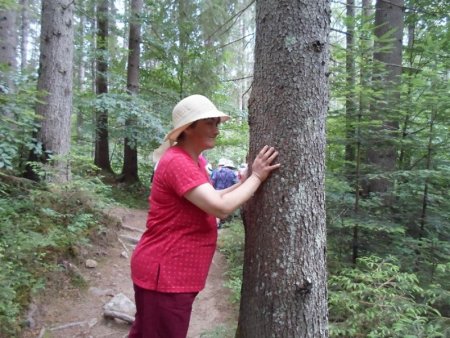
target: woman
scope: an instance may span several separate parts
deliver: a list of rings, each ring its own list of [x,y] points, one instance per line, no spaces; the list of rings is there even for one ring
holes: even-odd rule
[[[147,220],[147,228],[133,253],[131,261],[131,273],[134,286],[137,312],[129,337],[156,338],[185,338],[187,334],[193,301],[200,290],[204,288],[208,272],[216,246],[217,234],[216,217],[225,218],[250,198],[260,185],[279,164],[272,164],[278,153],[272,147],[264,146],[253,163],[251,176],[239,183],[225,190],[217,191],[211,185],[200,156],[203,151],[214,147],[216,138],[219,134],[218,125],[230,117],[219,111],[211,101],[200,95],[192,95],[180,101],[175,107],[172,113],[172,120],[174,127],[167,135],[163,144],[154,153],[154,161],[158,161],[149,201],[150,207]]]

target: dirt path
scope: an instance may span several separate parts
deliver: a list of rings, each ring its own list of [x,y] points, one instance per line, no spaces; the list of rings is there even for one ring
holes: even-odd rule
[[[93,269],[79,267],[81,273],[87,282],[87,287],[81,290],[61,284],[61,288],[57,291],[47,292],[38,303],[37,310],[33,317],[35,324],[34,329],[25,331],[22,338],[38,337],[43,338],[64,338],[73,337],[98,338],[102,337],[115,338],[127,337],[130,325],[120,320],[107,319],[103,318],[103,305],[109,301],[115,294],[122,293],[132,300],[134,296],[129,271],[129,258],[123,256],[125,250],[131,257],[132,245],[127,244],[123,236],[138,238],[145,227],[146,211],[123,208],[116,208],[110,212],[124,224],[119,233],[122,237],[121,241],[112,240],[106,248],[93,248],[94,258],[98,262],[98,266]],[[232,328],[236,320],[236,310],[229,302],[229,291],[223,286],[224,276],[225,259],[220,253],[216,251],[210,271],[205,289],[201,291],[194,304],[189,331],[188,338],[207,337],[232,337]]]

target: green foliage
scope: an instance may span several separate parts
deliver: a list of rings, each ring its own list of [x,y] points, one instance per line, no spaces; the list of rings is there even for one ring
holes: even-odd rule
[[[228,114],[232,116],[232,119],[220,125],[220,134],[217,139],[217,143],[215,148],[206,152],[206,156],[209,161],[215,164],[217,164],[220,158],[224,157],[233,161],[237,167],[240,163],[247,163],[248,143],[248,130],[247,115],[237,111],[229,111],[222,109]]]
[[[140,209],[144,209],[144,210],[148,208],[148,204],[149,188],[139,183],[139,184],[130,185],[124,186],[125,185],[113,186],[111,187],[111,191],[112,197],[114,201],[120,204],[130,208]]]
[[[244,228],[241,220],[234,219],[233,221],[227,223],[227,227],[222,230],[219,240],[218,246],[221,253],[223,253],[227,260],[228,264],[228,270],[226,274],[228,278],[224,285],[231,290],[231,301],[234,303],[239,303],[241,293],[244,247]]]
[[[57,263],[60,258],[72,256],[78,246],[89,245],[89,237],[98,236],[107,220],[93,207],[99,203],[94,203],[95,186],[102,186],[99,182],[95,183],[84,181],[75,181],[70,185],[49,187],[34,185],[33,189],[16,187],[8,184],[1,184],[0,205],[0,274],[0,335],[14,336],[20,329],[21,315],[33,295],[45,286],[48,273],[61,270]]]
[[[328,241],[328,262],[330,273],[330,298],[334,307],[331,311],[335,336],[356,337],[428,337],[448,335],[439,317],[430,306],[440,311],[443,317],[449,317],[448,301],[449,285],[444,271],[448,271],[449,253],[449,204],[447,196],[450,185],[448,179],[449,155],[449,131],[448,52],[441,52],[449,45],[448,24],[448,3],[440,1],[408,1],[405,17],[408,33],[404,41],[410,41],[404,46],[401,85],[395,89],[400,92],[400,99],[379,113],[378,107],[385,105],[387,98],[381,94],[388,83],[376,83],[386,67],[373,64],[372,55],[377,44],[373,44],[373,17],[364,17],[361,10],[355,8],[355,49],[344,48],[344,34],[333,33],[330,113],[327,122],[327,179],[326,186]],[[379,164],[383,159],[383,154],[394,150],[396,167],[388,170],[382,166],[373,166],[368,154],[377,150]],[[380,178],[389,182],[388,193],[366,190],[368,181]],[[355,257],[381,256],[386,262],[374,260],[371,268],[361,260],[355,269],[347,268]],[[335,26],[345,30],[345,8],[336,2]],[[354,87],[349,86],[346,69],[347,56],[355,62]],[[386,288],[369,287],[390,278],[390,274],[400,278]],[[372,297],[369,303],[349,287],[358,287]],[[373,279],[362,281],[364,272]],[[397,315],[394,304],[398,302]],[[390,123],[391,128],[382,128]],[[396,257],[394,264],[390,256]]]
[[[35,150],[40,148],[33,136],[36,132],[38,128],[37,117],[32,109],[33,100],[29,99],[36,96],[36,92],[30,89],[24,87],[16,94],[0,92],[0,169],[11,169],[21,171],[25,163],[22,158],[26,158],[31,150]]]
[[[401,272],[395,260],[385,260],[375,257],[365,257],[359,259],[356,267],[343,269],[336,274],[330,276],[329,285],[330,332],[332,337],[396,337],[400,338],[409,337],[444,337],[442,322],[440,315],[431,305],[436,296],[431,292],[427,292],[419,286],[416,274]]]

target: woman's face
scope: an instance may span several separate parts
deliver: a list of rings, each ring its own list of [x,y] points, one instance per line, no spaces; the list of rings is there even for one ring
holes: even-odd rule
[[[196,148],[202,149],[202,151],[206,149],[210,149],[214,147],[216,138],[219,134],[219,130],[218,127],[220,123],[220,118],[208,118],[206,119],[202,119],[197,121],[186,130],[189,140],[189,142],[193,142]]]

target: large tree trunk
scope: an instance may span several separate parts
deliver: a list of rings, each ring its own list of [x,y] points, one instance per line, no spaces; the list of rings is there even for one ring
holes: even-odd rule
[[[326,245],[324,181],[325,120],[328,101],[328,89],[327,72],[329,53],[328,39],[330,15],[329,2],[324,0],[296,1],[286,1],[261,0],[256,2],[256,36],[254,82],[249,104],[250,120],[250,148],[249,159],[253,159],[264,144],[275,146],[280,152],[279,161],[283,164],[244,207],[244,222],[246,231],[244,272],[237,337],[328,337],[327,320]]]
[[[42,143],[44,154],[44,161],[48,160],[50,155],[58,157],[52,163],[55,173],[47,178],[49,181],[64,182],[70,180],[70,168],[68,156],[70,149],[70,120],[72,109],[72,80],[74,31],[73,18],[74,4],[72,0],[42,0],[42,9],[40,49],[40,65],[37,89],[43,95],[36,107],[37,114],[43,117],[37,139]]]
[[[108,93],[108,63],[107,58],[108,52],[109,0],[102,0],[97,3],[97,23],[98,27],[97,34],[97,45],[96,68],[96,92],[97,96],[103,95]],[[112,173],[109,156],[109,144],[108,121],[108,111],[104,108],[98,108],[96,111],[96,126],[95,149],[94,164],[106,172]]]
[[[394,170],[396,165],[397,151],[394,141],[398,128],[398,117],[395,110],[399,103],[400,93],[398,86],[400,82],[400,77],[402,69],[402,49],[404,0],[393,0],[389,1],[377,0],[376,4],[375,21],[375,35],[377,38],[375,46],[374,61],[378,63],[385,71],[378,71],[374,80],[381,93],[382,100],[379,100],[376,107],[373,107],[373,119],[380,121],[380,127],[375,127],[373,131],[373,138],[367,152],[367,163],[373,167],[375,172],[384,174]],[[390,204],[389,191],[391,190],[392,182],[385,178],[377,178],[369,181],[366,189],[366,193],[379,193],[385,195],[385,204]],[[391,36],[392,39],[386,40],[386,36]]]
[[[137,94],[139,90],[139,74],[140,52],[141,35],[140,30],[141,28],[140,17],[143,7],[143,0],[131,0],[131,18],[130,23],[129,46],[127,78],[127,92],[131,95]],[[124,182],[133,183],[139,181],[138,170],[138,161],[137,140],[129,135],[133,135],[130,131],[124,141],[124,160],[121,178]],[[136,120],[129,118],[126,122],[126,128],[131,129],[136,125]]]

